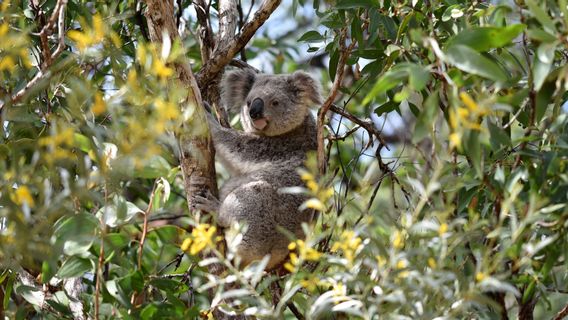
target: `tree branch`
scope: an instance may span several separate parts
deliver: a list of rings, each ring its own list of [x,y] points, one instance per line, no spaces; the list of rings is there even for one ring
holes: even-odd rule
[[[195,0],[194,3],[197,19],[199,26],[198,31],[200,43],[200,48],[202,63],[205,63],[210,60],[211,52],[213,51],[214,43],[213,33],[210,26],[209,21],[209,6],[202,0]]]
[[[249,41],[258,29],[268,18],[280,4],[282,0],[265,0],[255,14],[253,19],[245,24],[242,29],[241,33],[224,47],[217,47],[213,54],[211,59],[206,62],[202,68],[197,74],[196,77],[199,87],[203,88],[218,75],[218,74],[235,56]]]

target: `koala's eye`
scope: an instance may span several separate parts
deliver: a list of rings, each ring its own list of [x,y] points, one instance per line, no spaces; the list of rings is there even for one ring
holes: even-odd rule
[[[246,101],[247,106],[249,106],[250,108],[251,102],[249,99],[248,101]]]
[[[279,103],[277,100],[273,100],[272,102],[272,106],[276,107],[277,105],[278,107]]]

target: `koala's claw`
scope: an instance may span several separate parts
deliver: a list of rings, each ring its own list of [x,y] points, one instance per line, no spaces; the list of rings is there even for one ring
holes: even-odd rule
[[[220,202],[210,191],[206,191],[205,195],[197,195],[193,196],[191,203],[192,203],[192,209],[210,212],[218,212],[220,206]]]

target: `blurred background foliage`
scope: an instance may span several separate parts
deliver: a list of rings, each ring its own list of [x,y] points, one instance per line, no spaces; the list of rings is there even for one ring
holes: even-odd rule
[[[172,63],[189,59],[195,72],[201,67],[195,6],[191,1],[175,1],[175,11],[182,41],[149,43],[143,1],[5,1],[0,6],[0,317],[9,319],[100,318],[151,319],[212,317],[212,308],[259,318],[316,319],[447,319],[462,318],[561,319],[568,314],[568,207],[568,125],[564,104],[568,99],[568,8],[566,0],[484,1],[391,1],[385,0],[285,1],[237,58],[272,74],[304,69],[320,79],[327,94],[345,54],[345,71],[327,128],[328,174],[319,175],[314,154],[301,173],[311,199],[305,205],[321,212],[303,240],[291,240],[287,274],[263,273],[264,261],[241,269],[233,251],[239,240],[239,225],[226,232],[227,251],[222,254],[215,228],[205,216],[187,210],[179,164],[179,147],[174,135],[194,110],[179,108],[187,90],[173,79]],[[257,2],[239,1],[242,22],[252,19]],[[227,268],[223,275],[210,274],[209,266],[219,262]],[[211,1],[211,20],[215,26],[218,2]],[[228,177],[221,165],[217,165],[220,182]],[[202,260],[198,253],[209,250],[211,258]],[[380,133],[380,141],[368,126]]]

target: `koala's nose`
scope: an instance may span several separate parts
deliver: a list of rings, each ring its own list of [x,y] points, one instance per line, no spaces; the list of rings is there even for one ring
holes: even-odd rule
[[[254,99],[251,105],[249,112],[250,116],[253,120],[261,118],[263,114],[264,104],[262,99],[258,98],[257,98],[255,99]]]

